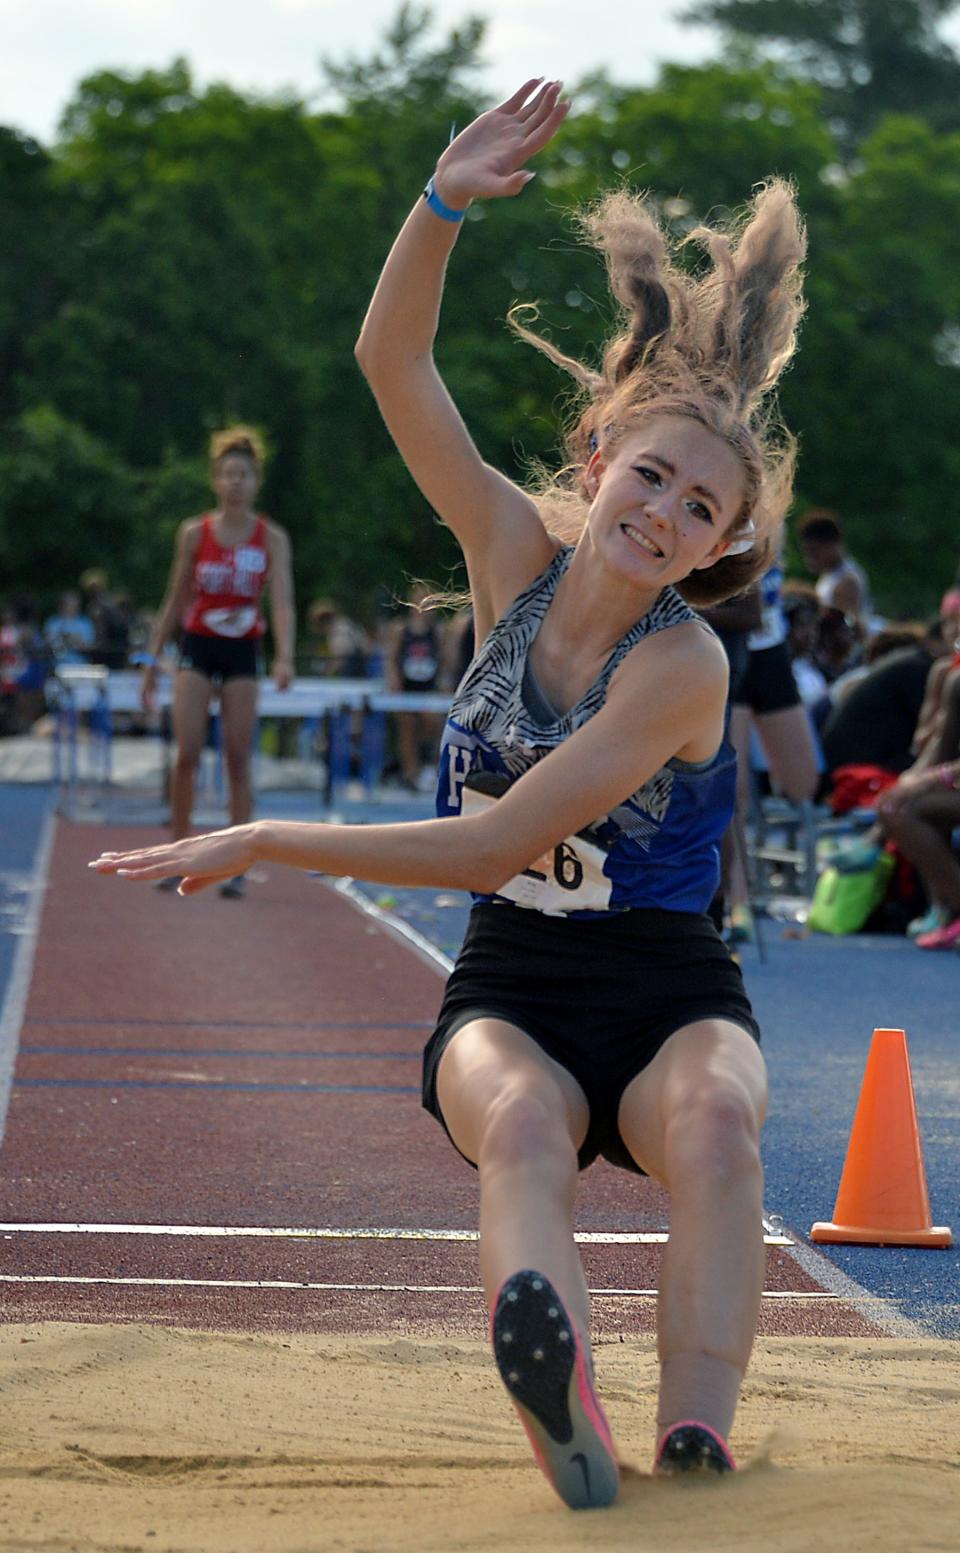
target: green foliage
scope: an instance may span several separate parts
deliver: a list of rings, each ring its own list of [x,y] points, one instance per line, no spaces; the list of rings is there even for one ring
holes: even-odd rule
[[[8,429],[0,459],[0,573],[16,582],[16,591],[31,591],[50,603],[65,583],[73,584],[83,569],[110,556],[121,564],[130,547],[133,488],[130,472],[105,443],[49,406],[42,405],[22,413]]]
[[[256,98],[219,84],[199,91],[184,61],[136,76],[101,71],[80,84],[52,151],[0,129],[0,557],[7,590],[30,587],[50,597],[95,563],[149,606],[161,596],[178,522],[208,503],[206,445],[212,429],[240,418],[260,426],[272,452],[261,504],[291,531],[300,601],[325,593],[366,614],[383,588],[403,592],[409,575],[445,580],[459,557],[398,459],[353,359],[353,346],[385,253],[451,131],[488,104],[477,83],[484,26],[475,19],[435,42],[428,12],[405,7],[371,59],[324,64],[325,104],[318,112],[292,97]],[[597,75],[577,87],[575,110],[521,198],[472,208],[451,261],[437,361],[484,457],[520,477],[530,461],[555,459],[571,387],[561,372],[512,335],[504,320],[515,300],[538,302],[539,328],[567,353],[594,362],[614,321],[602,265],[580,245],[574,211],[621,179],[648,189],[677,235],[744,199],[770,173],[793,177],[810,227],[809,313],[798,363],[784,382],[783,407],[802,444],[802,497],[838,508],[884,608],[926,611],[955,570],[953,431],[960,409],[960,140],[919,115],[880,118],[852,161],[828,124],[821,83],[745,51],[698,68],[666,66],[652,88],[620,87]]]
[[[891,112],[921,116],[938,130],[960,130],[960,59],[937,34],[937,23],[957,8],[957,0],[839,0],[699,0],[680,19],[720,26],[732,37],[771,43],[786,51],[791,63],[822,86],[827,114],[849,152]]]

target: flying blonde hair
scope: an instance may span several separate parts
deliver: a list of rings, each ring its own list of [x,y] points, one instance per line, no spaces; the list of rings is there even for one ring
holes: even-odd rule
[[[611,290],[621,310],[620,327],[606,345],[598,371],[561,352],[526,326],[523,306],[509,314],[514,330],[572,376],[582,389],[581,406],[565,435],[566,464],[558,476],[541,473],[532,492],[548,531],[565,542],[575,542],[583,530],[589,505],[583,474],[596,447],[609,457],[630,429],[654,415],[683,415],[695,420],[722,439],[739,457],[745,476],[745,498],[729,533],[739,550],[678,584],[678,590],[694,605],[708,605],[742,592],[768,568],[791,497],[796,441],[777,419],[769,397],[795,350],[797,329],[803,310],[800,267],[805,255],[805,233],[790,183],[774,178],[758,190],[743,216],[724,225],[696,228],[684,242],[701,244],[711,262],[704,273],[691,275],[679,267],[646,199],[623,189],[608,194],[580,217],[585,240],[605,256]]]

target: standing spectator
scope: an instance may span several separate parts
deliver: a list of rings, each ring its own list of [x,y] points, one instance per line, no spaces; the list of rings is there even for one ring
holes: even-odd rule
[[[95,627],[89,616],[83,613],[80,595],[71,589],[61,595],[57,613],[48,618],[42,631],[51,651],[56,666],[81,664],[88,662],[95,642]]]
[[[96,638],[90,654],[90,660],[111,669],[117,670],[126,668],[130,645],[130,600],[124,595],[112,595],[108,590],[108,576],[100,569],[90,568],[81,575],[80,584],[85,612],[93,624]]]
[[[822,508],[807,512],[799,527],[798,538],[805,563],[817,579],[816,592],[820,604],[826,609],[833,609],[867,623],[872,611],[868,581],[862,568],[844,549],[840,523],[836,515]]]
[[[729,883],[730,939],[732,943],[749,941],[753,935],[744,839],[752,796],[753,770],[752,736],[755,731],[773,783],[795,804],[812,798],[818,785],[818,756],[807,712],[801,702],[786,645],[788,626],[781,600],[783,572],[779,561],[769,568],[760,581],[761,623],[748,637],[748,665],[732,698],[730,737],[737,754],[737,804],[734,822],[735,847],[731,863]]]
[[[390,629],[386,662],[387,688],[393,693],[415,693],[432,692],[438,688],[443,652],[441,628],[425,603],[430,595],[426,587],[418,584]],[[437,747],[443,720],[438,713],[412,708],[396,714],[395,723],[401,778],[404,785],[414,791],[419,791],[423,773],[435,764]]]
[[[253,508],[262,475],[263,451],[258,435],[245,427],[235,427],[215,434],[211,440],[211,482],[219,503],[215,509],[181,523],[168,588],[152,631],[141,693],[146,711],[154,704],[159,654],[180,626],[183,632],[174,690],[173,725],[177,751],[171,786],[171,824],[175,840],[189,835],[196,771],[206,735],[211,699],[219,698],[231,825],[244,824],[252,815],[251,750],[257,715],[258,648],[266,629],[260,597],[269,580],[274,654],[272,672],[277,689],[286,690],[293,679],[294,612],[289,541],[285,531]],[[238,899],[245,893],[245,879],[240,875],[221,884],[221,895]]]

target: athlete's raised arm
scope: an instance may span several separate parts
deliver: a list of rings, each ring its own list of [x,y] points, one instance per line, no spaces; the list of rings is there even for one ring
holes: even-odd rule
[[[500,106],[484,113],[455,138],[440,157],[424,198],[419,198],[390,251],[372,299],[355,352],[401,455],[430,505],[455,533],[464,551],[475,601],[482,608],[489,599],[496,615],[549,560],[555,547],[544,531],[534,504],[508,479],[484,462],[439,374],[433,356],[446,268],[466,211],[473,200],[517,196],[533,175],[526,167],[527,160],[547,144],[567,114],[568,104],[560,100],[560,83],[531,80]]]

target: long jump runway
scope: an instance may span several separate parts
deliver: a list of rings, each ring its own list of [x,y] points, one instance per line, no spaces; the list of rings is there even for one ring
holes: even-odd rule
[[[224,901],[214,893],[191,900],[95,876],[85,866],[97,851],[150,843],[143,829],[93,828],[60,822],[49,847],[49,874],[22,1008],[0,1172],[0,1321],[144,1322],[209,1329],[341,1332],[426,1330],[482,1336],[486,1326],[476,1267],[477,1179],[419,1105],[419,1056],[440,998],[441,965],[326,881],[279,868],[255,874],[244,902]],[[651,1331],[661,1246],[668,1230],[668,1200],[653,1184],[598,1163],[582,1178],[578,1220],[598,1337]],[[831,1264],[793,1243],[789,1232],[769,1235],[762,1334],[873,1336],[883,1327],[830,1276]]]

